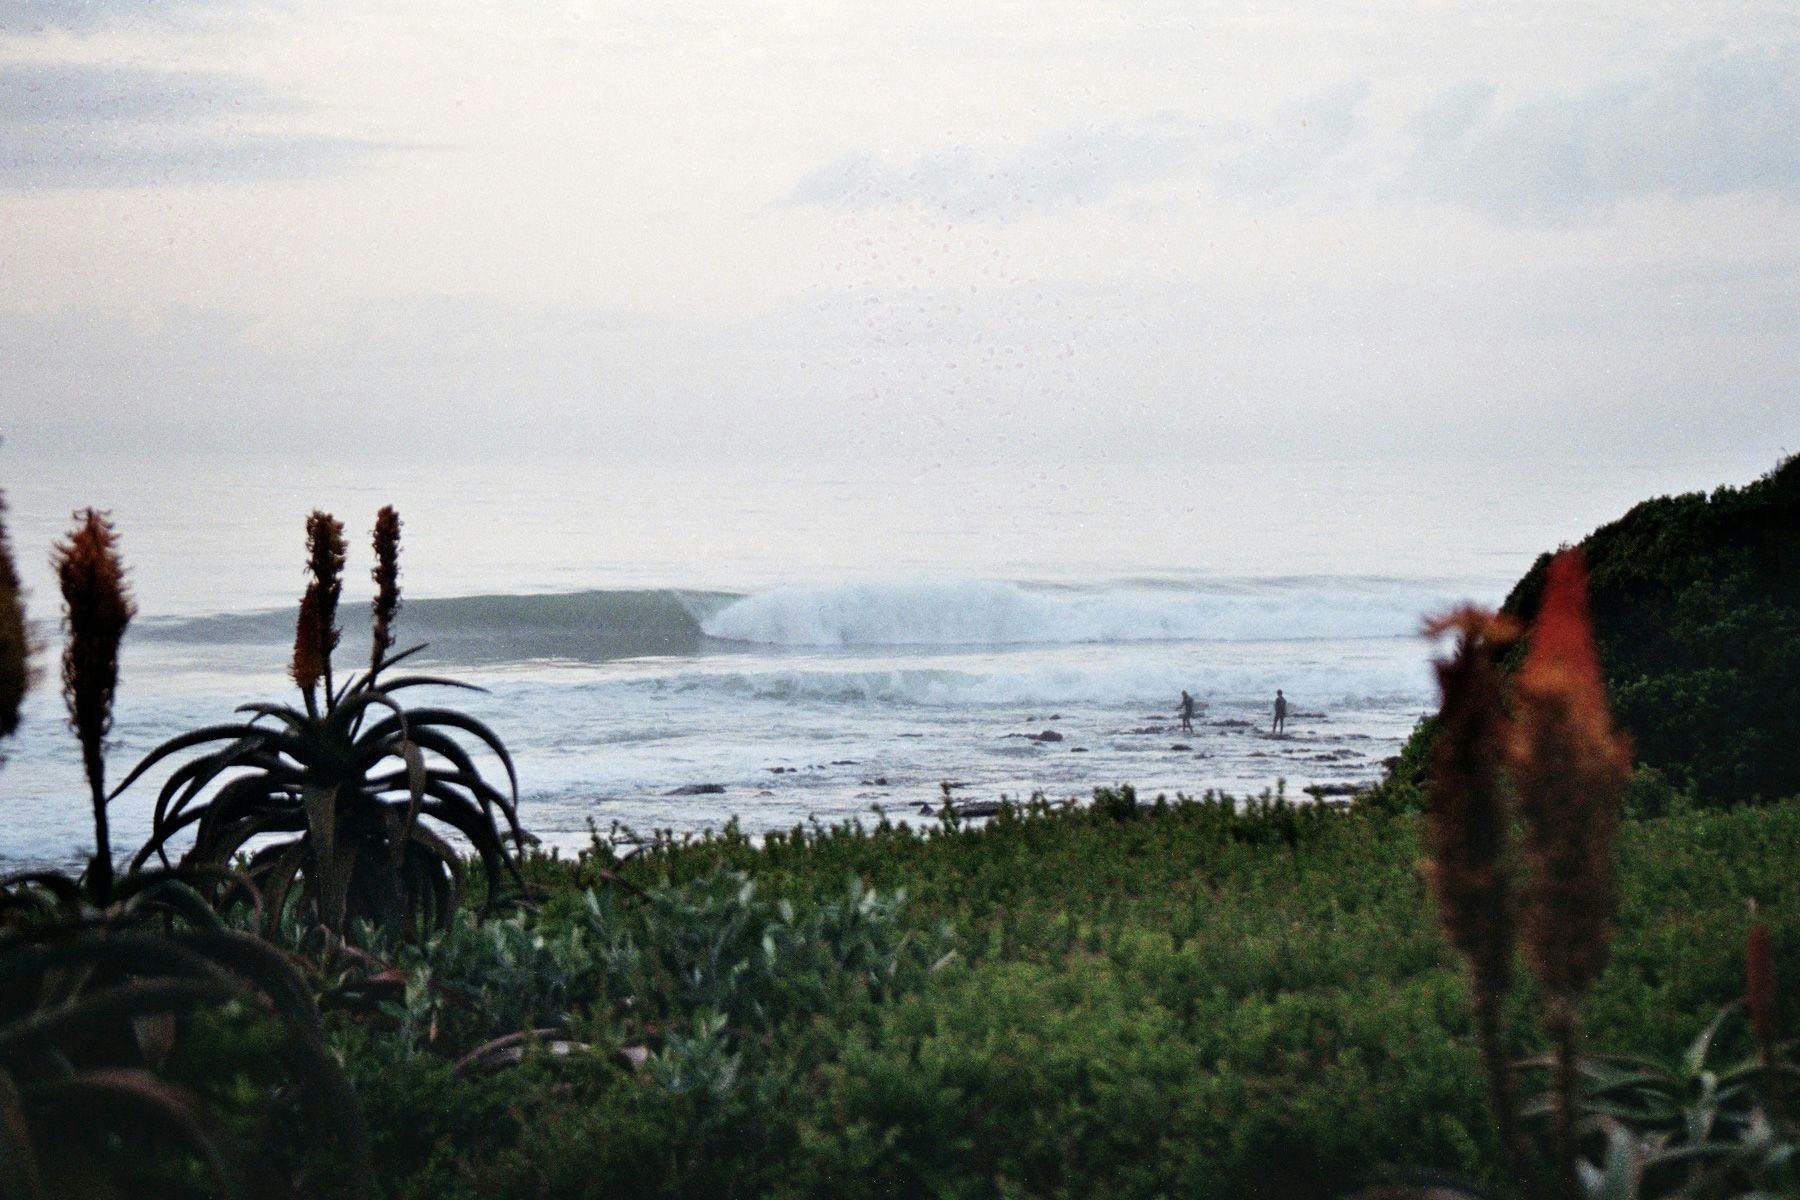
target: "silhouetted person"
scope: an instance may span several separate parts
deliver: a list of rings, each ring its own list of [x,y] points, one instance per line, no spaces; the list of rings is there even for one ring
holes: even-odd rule
[[[1274,702],[1273,717],[1273,732],[1280,733],[1284,731],[1288,710],[1288,705],[1282,692],[1279,688]]]
[[[1193,697],[1184,689],[1181,695],[1179,710],[1181,721],[1181,731],[1192,734],[1193,730],[1192,718],[1195,710],[1195,703]]]

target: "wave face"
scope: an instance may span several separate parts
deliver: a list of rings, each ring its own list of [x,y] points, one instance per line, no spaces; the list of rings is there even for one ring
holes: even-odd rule
[[[1262,581],[1222,581],[1195,588],[1143,583],[1104,588],[1032,588],[1010,583],[980,581],[871,584],[779,588],[733,600],[702,621],[703,630],[713,638],[757,645],[818,648],[1047,645],[1202,640],[1240,641],[1401,636],[1416,631],[1421,614],[1444,604],[1443,592],[1412,582],[1365,579],[1291,579]]]
[[[399,623],[401,646],[428,642],[431,657],[476,662],[495,662],[558,659],[597,661],[652,655],[687,655],[702,652],[708,641],[700,621],[737,597],[730,593],[666,590],[614,590],[515,595],[501,594],[404,601]],[[147,635],[166,641],[220,643],[282,643],[293,637],[293,609],[171,620],[144,625]],[[346,603],[341,610],[348,646],[357,642],[352,623],[367,615],[362,605]]]

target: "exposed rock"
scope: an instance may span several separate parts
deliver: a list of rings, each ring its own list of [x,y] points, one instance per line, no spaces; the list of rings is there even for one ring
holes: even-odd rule
[[[950,810],[957,818],[991,817],[998,814],[1004,801],[972,801],[951,805]],[[921,815],[934,815],[944,810],[942,805],[935,807],[928,803],[922,801],[917,808]]]
[[[725,785],[707,783],[705,784],[690,784],[675,788],[664,794],[671,797],[724,794],[726,790]]]
[[[1063,734],[1054,730],[1047,729],[1041,731],[1031,738],[1034,740],[1041,743],[1060,742],[1065,740]]]
[[[1170,746],[1170,751],[1192,751],[1191,745],[1183,743],[1175,743]]]
[[[1360,783],[1345,782],[1341,783],[1329,783],[1308,785],[1302,790],[1316,798],[1339,797],[1352,797],[1373,786],[1373,783]]]

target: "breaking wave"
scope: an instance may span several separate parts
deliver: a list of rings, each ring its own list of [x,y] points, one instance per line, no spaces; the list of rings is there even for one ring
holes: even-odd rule
[[[1144,580],[1115,585],[1051,586],[972,580],[779,587],[751,594],[663,589],[474,596],[406,601],[400,618],[401,643],[429,642],[430,657],[482,663],[558,659],[594,662],[645,656],[686,656],[751,648],[825,649],[1042,646],[1190,641],[1278,641],[1391,637],[1416,632],[1422,614],[1444,608],[1454,589],[1417,580],[1306,577],[1262,580],[1218,580],[1196,585]],[[188,643],[283,643],[292,638],[292,609],[145,622],[143,628],[154,639]],[[363,608],[347,603],[342,610],[347,645],[358,641],[353,623]]]
[[[803,647],[991,646],[1207,640],[1242,641],[1397,636],[1417,631],[1421,615],[1445,604],[1444,590],[1406,581],[1310,578],[1220,582],[1180,588],[1139,584],[1099,588],[1034,588],[1011,583],[980,581],[869,584],[779,588],[734,600],[703,621],[704,631],[714,638],[761,645]]]

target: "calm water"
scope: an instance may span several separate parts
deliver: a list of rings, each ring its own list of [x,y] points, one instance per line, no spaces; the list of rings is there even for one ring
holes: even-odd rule
[[[1648,495],[1747,480],[1773,464],[1700,461],[1579,469],[1559,463],[1420,465],[1214,463],[1171,469],[686,467],[484,462],[393,464],[33,458],[7,448],[0,464],[33,616],[55,615],[46,551],[80,504],[112,509],[142,611],[128,638],[112,759],[115,776],[163,736],[227,717],[241,700],[281,694],[301,571],[303,514],[317,505],[345,519],[353,534],[343,653],[352,662],[366,654],[367,528],[379,504],[396,503],[405,519],[403,642],[430,640],[429,655],[490,691],[465,703],[500,731],[519,759],[528,825],[549,843],[585,843],[588,824],[695,829],[735,815],[751,830],[885,811],[908,815],[952,780],[965,796],[1086,794],[1095,783],[1130,782],[1151,791],[1369,780],[1432,700],[1419,616],[1465,598],[1495,603],[1540,550],[1577,537]],[[0,780],[7,808],[0,863],[68,860],[88,838],[77,757],[49,684],[36,695]],[[115,839],[127,846],[145,830],[152,785],[115,803]],[[1291,738],[1267,737],[1267,709],[1277,686],[1294,702]],[[1179,734],[1172,709],[1183,687],[1206,703],[1194,735]],[[722,784],[722,795],[670,797],[676,787]],[[1025,738],[1052,728],[1061,742]]]

